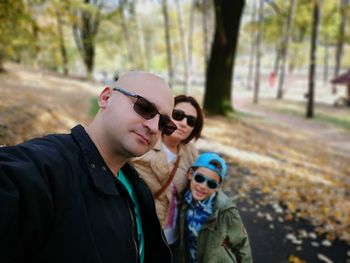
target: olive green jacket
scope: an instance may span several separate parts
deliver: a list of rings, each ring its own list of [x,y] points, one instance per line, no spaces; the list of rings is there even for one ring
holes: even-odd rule
[[[253,261],[248,237],[238,211],[235,199],[226,195],[223,191],[219,191],[214,201],[214,206],[213,213],[203,225],[198,234],[197,249],[197,263],[217,263],[240,262],[249,263]],[[186,262],[186,240],[184,239],[185,235],[185,216],[188,206],[184,203],[181,210],[180,223],[180,237],[179,260],[180,263]]]

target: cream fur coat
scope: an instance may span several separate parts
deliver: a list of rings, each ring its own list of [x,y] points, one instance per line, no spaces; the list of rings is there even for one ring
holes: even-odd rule
[[[175,160],[168,165],[166,155],[162,149],[162,143],[160,139],[155,146],[148,152],[142,156],[133,159],[132,163],[142,178],[150,188],[154,195],[166,182],[175,162]],[[182,144],[178,154],[181,158],[173,180],[178,193],[182,192],[186,186],[188,181],[187,176],[187,172],[188,170],[194,162],[198,155],[198,151],[192,143]],[[155,201],[157,214],[163,228],[164,228],[168,220],[168,215],[171,198],[172,196],[170,184],[167,188]]]

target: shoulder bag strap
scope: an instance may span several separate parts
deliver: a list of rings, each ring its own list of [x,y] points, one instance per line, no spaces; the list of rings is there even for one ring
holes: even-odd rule
[[[178,157],[174,164],[173,168],[170,173],[169,176],[168,180],[165,183],[154,195],[155,200],[156,199],[162,194],[172,181],[175,175],[175,173],[178,167],[180,159],[180,156],[178,156]]]

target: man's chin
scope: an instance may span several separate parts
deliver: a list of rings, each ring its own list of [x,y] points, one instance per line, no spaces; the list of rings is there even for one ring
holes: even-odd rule
[[[139,157],[143,155],[149,151],[152,147],[146,146],[148,147],[136,147],[138,148],[133,150],[131,149],[130,148],[130,152],[132,156],[130,157]]]

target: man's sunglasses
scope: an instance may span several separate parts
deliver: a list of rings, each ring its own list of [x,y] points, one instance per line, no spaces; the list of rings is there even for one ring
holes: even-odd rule
[[[191,127],[195,127],[195,126],[197,122],[197,118],[193,116],[189,115],[186,115],[184,111],[178,109],[174,109],[172,114],[172,118],[175,120],[180,121],[184,119],[185,117],[187,120],[187,124]]]
[[[216,181],[212,179],[207,177],[200,173],[194,173],[193,177],[196,183],[202,183],[206,182],[207,187],[212,190],[216,189],[220,184]]]
[[[145,119],[148,120],[154,118],[158,113],[160,116],[159,121],[159,125],[158,127],[160,131],[169,136],[170,135],[177,129],[177,127],[173,121],[171,121],[170,117],[166,115],[162,115],[157,109],[155,105],[150,102],[146,99],[139,95],[130,92],[120,88],[113,88],[113,90],[118,91],[127,96],[131,97],[136,98],[133,108],[135,112]]]

